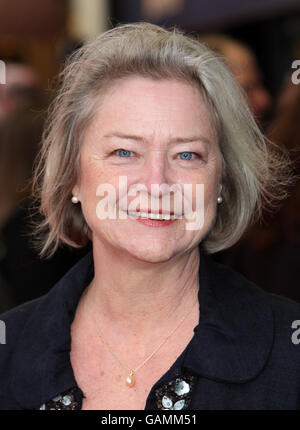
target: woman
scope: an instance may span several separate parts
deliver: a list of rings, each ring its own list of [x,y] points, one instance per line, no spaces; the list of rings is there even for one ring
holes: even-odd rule
[[[46,233],[41,255],[51,255],[62,241],[77,248],[92,239],[93,251],[82,260],[46,295],[2,315],[7,331],[7,342],[2,348],[0,366],[0,404],[2,409],[271,409],[298,408],[300,388],[300,347],[296,346],[297,335],[290,325],[300,317],[300,305],[280,297],[269,295],[228,268],[214,263],[209,254],[228,247],[237,241],[247,226],[255,210],[259,210],[263,202],[282,197],[283,160],[269,151],[232,76],[211,51],[178,30],[169,31],[151,24],[139,23],[119,26],[101,35],[74,54],[62,72],[62,84],[44,134],[44,145],[36,175],[41,195],[41,210],[45,216]]]

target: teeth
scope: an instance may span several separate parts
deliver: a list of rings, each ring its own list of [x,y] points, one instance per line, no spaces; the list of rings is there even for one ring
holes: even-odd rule
[[[163,220],[173,220],[179,218],[175,215],[165,214],[158,214],[138,212],[128,212],[128,214],[132,216],[139,217],[146,219]]]

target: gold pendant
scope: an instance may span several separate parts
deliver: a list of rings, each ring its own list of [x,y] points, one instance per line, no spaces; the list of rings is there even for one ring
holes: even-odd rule
[[[131,388],[132,387],[135,385],[135,379],[133,370],[131,370],[128,377],[126,379],[126,385]]]

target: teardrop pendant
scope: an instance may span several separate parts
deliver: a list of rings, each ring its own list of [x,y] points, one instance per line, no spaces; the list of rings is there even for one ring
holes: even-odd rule
[[[128,377],[126,379],[126,385],[131,388],[132,387],[135,385],[135,379],[133,370],[131,370]]]

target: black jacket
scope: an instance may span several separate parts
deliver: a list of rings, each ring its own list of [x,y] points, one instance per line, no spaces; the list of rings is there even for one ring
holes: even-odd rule
[[[199,280],[200,321],[194,330],[194,336],[183,352],[171,367],[152,388],[148,396],[145,409],[248,409],[300,409],[300,346],[294,321],[300,320],[300,305],[288,299],[267,293],[227,267],[218,264],[210,257],[201,252]],[[93,277],[93,260],[90,252],[60,280],[46,295],[13,309],[0,316],[6,327],[6,343],[0,345],[0,409],[80,409],[83,393],[76,383],[70,361],[70,328],[80,296]]]

